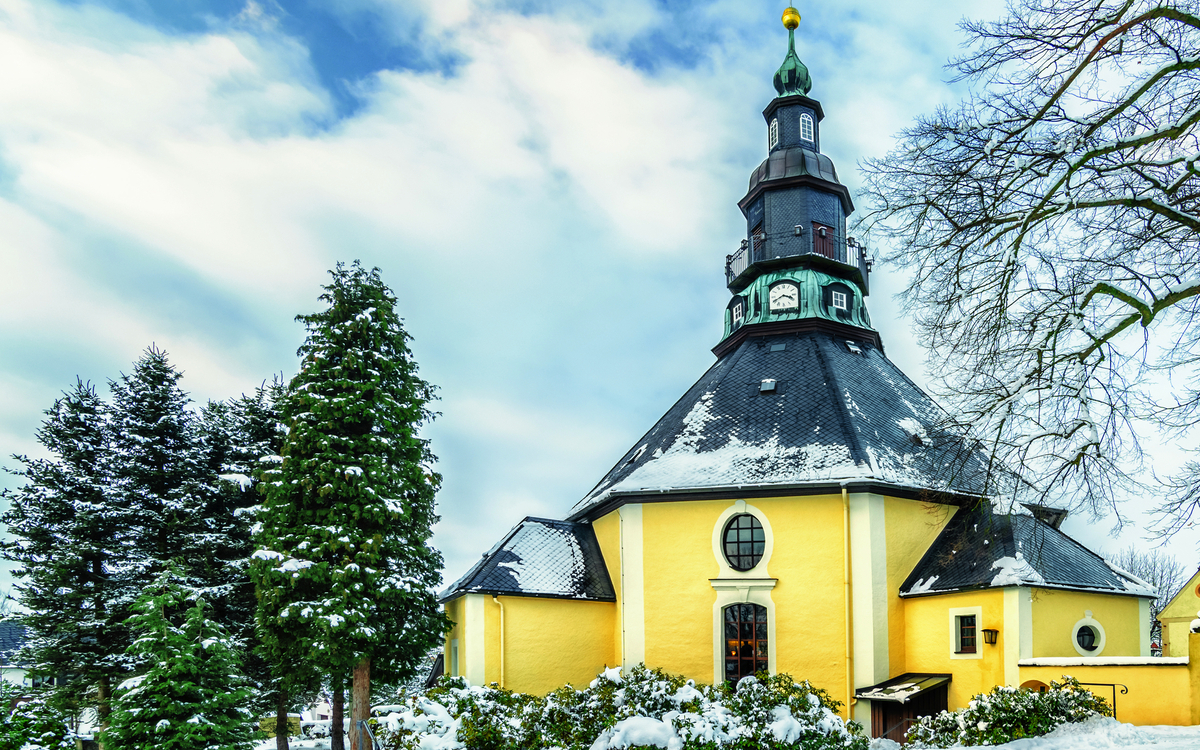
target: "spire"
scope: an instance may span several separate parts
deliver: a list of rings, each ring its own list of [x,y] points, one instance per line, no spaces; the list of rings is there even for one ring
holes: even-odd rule
[[[793,7],[787,7],[782,16],[782,21],[789,33],[789,47],[788,52],[782,64],[774,76],[774,84],[779,96],[798,95],[806,95],[811,88],[812,83],[806,66],[801,62],[796,54],[794,46],[794,31],[801,19],[799,12]]]

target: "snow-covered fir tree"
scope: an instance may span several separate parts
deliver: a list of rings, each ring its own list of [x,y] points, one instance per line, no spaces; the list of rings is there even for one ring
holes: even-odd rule
[[[253,549],[251,538],[253,511],[259,500],[256,488],[262,457],[279,454],[286,433],[275,406],[283,390],[283,383],[277,379],[255,389],[254,393],[223,401],[211,401],[200,411],[199,430],[208,458],[209,469],[222,479],[218,487],[219,507],[212,509],[219,517],[224,537],[215,557],[224,562],[225,594],[215,606],[212,616],[224,626],[236,640],[248,647],[257,643],[254,618],[257,603],[254,585],[249,575],[249,556]],[[258,648],[247,648],[243,654],[243,668],[253,682],[261,687],[256,693],[254,707],[260,713],[272,709],[277,699],[273,684],[273,670]]]
[[[130,642],[124,620],[128,614],[121,590],[110,574],[121,566],[122,551],[117,540],[118,523],[109,501],[108,474],[110,460],[104,403],[90,384],[79,382],[54,403],[36,437],[51,457],[43,459],[16,458],[24,467],[14,473],[26,481],[19,489],[2,492],[10,507],[2,519],[12,538],[3,544],[3,557],[18,564],[16,595],[27,612],[22,618],[28,640],[23,657],[31,666],[34,674],[58,679],[45,698],[61,709],[78,709],[84,704],[96,705],[104,718],[110,688],[130,667],[125,651]]]
[[[113,514],[120,520],[119,533],[128,552],[121,576],[129,604],[174,561],[180,565],[190,585],[200,589],[208,601],[219,604],[229,592],[230,573],[222,557],[230,543],[231,513],[218,489],[218,480],[199,435],[196,413],[187,407],[191,401],[179,384],[182,374],[171,365],[164,351],[150,346],[129,373],[110,383],[112,392],[110,449],[111,453],[111,489]]]
[[[129,620],[135,639],[129,653],[144,664],[137,675],[121,684],[116,693],[110,725],[103,734],[105,750],[249,750],[252,746],[253,717],[248,707],[252,693],[241,671],[238,652],[232,639],[220,624],[210,618],[207,603],[184,584],[177,568],[164,571],[143,591]]]
[[[259,627],[263,640],[279,652],[301,642],[327,674],[353,674],[353,721],[367,717],[371,673],[389,680],[410,674],[426,652],[444,633],[448,623],[437,607],[433,590],[440,581],[441,555],[428,544],[434,521],[434,495],[441,479],[430,467],[434,457],[417,430],[432,417],[433,388],[419,377],[393,297],[376,269],[366,270],[357,262],[348,267],[339,263],[322,297],[328,309],[298,318],[307,328],[300,371],[292,380],[280,407],[289,431],[279,464],[263,477],[266,491],[253,567],[260,591]],[[357,732],[351,732],[352,747],[357,747]]]

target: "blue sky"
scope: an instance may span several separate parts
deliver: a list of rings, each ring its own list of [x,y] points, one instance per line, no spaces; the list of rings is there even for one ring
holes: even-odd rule
[[[196,401],[237,395],[277,373],[292,375],[303,333],[293,316],[314,310],[328,267],[356,258],[380,267],[399,299],[424,377],[441,387],[441,417],[428,431],[445,480],[436,537],[451,580],[525,515],[560,517],[711,363],[725,301],[721,266],[742,235],[736,202],[766,149],[761,110],[774,94],[769,80],[787,48],[778,2],[614,0],[600,4],[575,0],[135,0],[103,2],[0,0],[0,314],[0,455],[32,453],[41,411],[78,376],[101,383],[120,374],[151,342],[168,351]],[[919,114],[961,97],[941,67],[958,49],[960,16],[995,17],[1001,3],[871,2],[804,7],[796,44],[824,107],[823,146],[852,190],[858,187],[857,160],[886,153],[893,134]],[[874,276],[869,305],[894,361],[921,383],[925,364],[896,298],[904,270],[884,268]],[[1103,525],[1072,519],[1067,527],[1093,546],[1118,547]],[[1194,538],[1175,546],[1194,555]]]

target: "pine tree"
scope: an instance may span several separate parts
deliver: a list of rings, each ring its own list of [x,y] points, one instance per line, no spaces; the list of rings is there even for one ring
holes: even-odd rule
[[[129,607],[142,590],[174,562],[180,564],[189,585],[199,589],[209,601],[220,602],[226,594],[227,572],[219,553],[227,546],[230,518],[217,489],[217,478],[208,463],[209,457],[199,437],[196,415],[187,408],[190,400],[178,384],[182,376],[169,362],[165,353],[152,345],[134,365],[132,372],[109,384],[113,395],[111,410],[111,487],[113,515],[120,520],[119,533],[128,553],[120,578]]]
[[[353,722],[367,718],[371,672],[393,679],[413,672],[425,651],[443,635],[448,623],[437,607],[433,590],[440,581],[441,555],[427,544],[435,521],[434,496],[441,478],[429,468],[434,458],[417,430],[433,416],[429,406],[434,389],[419,377],[393,297],[375,268],[368,272],[356,262],[350,267],[338,264],[321,299],[329,305],[324,311],[297,317],[307,328],[300,371],[291,382],[280,409],[290,430],[277,468],[264,477],[267,489],[254,568],[260,595],[259,623],[262,639],[277,649],[300,643],[329,675],[353,674]],[[351,731],[352,748],[358,747],[358,732]]]
[[[2,519],[13,539],[2,544],[4,557],[21,565],[14,574],[22,583],[16,588],[21,605],[29,612],[21,618],[29,638],[25,656],[36,675],[57,678],[46,699],[59,709],[76,710],[88,702],[98,705],[102,721],[107,715],[108,687],[131,667],[125,652],[131,640],[123,623],[127,612],[112,572],[121,568],[124,556],[116,539],[119,525],[112,513],[108,495],[109,443],[104,404],[90,384],[79,382],[54,403],[36,437],[52,457],[37,460],[17,455],[24,468],[15,473],[26,481],[20,489],[2,492],[10,507]]]
[[[257,602],[254,584],[249,575],[249,556],[254,549],[251,536],[254,511],[259,499],[257,488],[261,460],[266,456],[279,455],[286,434],[275,405],[283,391],[282,381],[275,380],[235,399],[209,402],[201,411],[199,428],[208,459],[208,468],[223,480],[218,487],[219,506],[210,510],[224,519],[224,539],[215,556],[224,562],[225,581],[221,588],[224,593],[211,616],[223,625],[237,641],[247,647],[257,644],[254,619]],[[271,686],[273,669],[258,648],[246,650],[243,656],[244,671],[259,686]],[[258,713],[273,707],[278,697],[273,687],[256,691],[254,706]]]
[[[252,721],[248,705],[252,693],[240,671],[239,657],[234,642],[222,626],[209,618],[206,602],[182,584],[178,569],[164,571],[143,592],[134,607],[135,614],[128,620],[136,638],[129,652],[146,665],[140,675],[123,683],[117,691],[110,725],[102,737],[107,750],[250,750]]]

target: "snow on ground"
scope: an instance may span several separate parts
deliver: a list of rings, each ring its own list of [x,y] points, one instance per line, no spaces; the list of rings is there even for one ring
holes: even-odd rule
[[[1132,726],[1107,717],[1096,717],[1083,723],[1065,725],[1042,737],[1018,740],[995,747],[991,750],[1107,750],[1119,748],[1123,750],[1200,750],[1200,726]],[[293,738],[288,745],[293,750],[329,750],[329,739],[304,740]],[[897,750],[901,746],[888,740],[874,740],[870,750]],[[275,740],[271,739],[258,744],[254,750],[275,750]]]
[[[1200,726],[1136,726],[1120,722],[1108,717],[1095,717],[1087,721],[1075,724],[1065,724],[1045,736],[1018,740],[993,747],[993,750],[1106,750],[1118,748],[1125,750],[1200,750]],[[901,745],[887,740],[874,740],[871,745],[871,750],[897,750]]]

